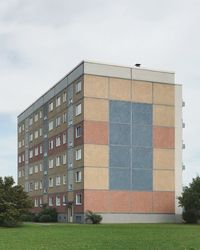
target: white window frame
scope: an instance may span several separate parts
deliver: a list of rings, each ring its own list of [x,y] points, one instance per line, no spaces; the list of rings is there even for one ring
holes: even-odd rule
[[[75,180],[77,183],[81,182],[82,178],[81,175],[81,171],[77,171],[76,173],[75,171]]]
[[[76,194],[76,205],[82,205],[82,194],[78,193],[80,194]]]
[[[61,202],[60,195],[56,195],[56,206],[60,206]]]
[[[59,167],[61,164],[61,156],[56,156],[56,167]]]
[[[66,175],[63,175],[63,185],[67,184],[66,183]]]
[[[61,104],[61,96],[58,96],[56,99],[56,107],[59,107]]]
[[[56,139],[56,147],[59,147],[61,144],[61,136],[57,136]]]
[[[82,126],[77,126],[76,129],[76,138],[78,138],[82,136]]]
[[[52,150],[54,147],[54,140],[52,138],[49,142],[49,150]]]
[[[75,114],[76,116],[80,115],[82,111],[82,106],[80,102],[79,104],[75,106]]]
[[[39,149],[41,155],[43,152],[43,147],[44,146],[40,145],[40,151]]]
[[[67,155],[65,154],[63,154],[62,159],[62,163],[63,165],[67,163]]]
[[[34,117],[34,122],[37,122],[38,120],[38,113],[36,113]]]
[[[53,101],[49,103],[49,112],[52,112],[54,107],[53,108],[54,104]]]
[[[36,130],[34,134],[34,138],[37,139],[39,136],[38,130]]]
[[[53,187],[54,186],[54,182],[52,177],[50,177],[49,180],[49,187]]]
[[[56,118],[56,127],[59,127],[61,124],[61,117],[59,116],[57,117]]]
[[[53,168],[54,166],[54,159],[49,159],[49,168]]]
[[[43,171],[43,164],[41,162],[39,166],[40,172]]]
[[[54,128],[54,123],[55,122],[51,121],[49,123],[49,131],[52,131]]]
[[[56,176],[56,186],[60,186],[61,184],[61,177],[60,176]]]
[[[39,148],[37,147],[35,147],[34,152],[35,156],[38,156],[39,154]]]
[[[63,142],[62,140],[63,144],[65,144],[67,143],[67,135],[65,131],[63,134]]]
[[[66,102],[67,98],[67,93],[65,92],[67,91],[63,92],[63,97],[62,100],[63,98],[63,103]]]
[[[38,165],[35,165],[34,170],[35,173],[38,173],[39,171]]]
[[[82,88],[82,82],[80,81],[76,83],[75,88],[76,94],[80,92],[81,92]]]
[[[49,206],[53,206],[53,197],[51,196],[50,195],[48,200]]]
[[[38,207],[39,206],[38,199],[39,198],[35,198],[34,201],[34,207]]]
[[[29,126],[32,126],[33,122],[33,117],[30,117],[29,120]]]
[[[81,160],[82,156],[82,150],[81,149],[77,149],[76,152],[76,158],[77,162],[79,160]]]
[[[39,184],[37,180],[34,184],[34,189],[37,190],[39,189]]]

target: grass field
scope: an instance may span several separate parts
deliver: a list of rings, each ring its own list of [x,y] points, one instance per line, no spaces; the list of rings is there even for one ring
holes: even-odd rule
[[[73,249],[97,249],[101,250],[108,249],[133,249],[146,250],[167,249],[171,250],[175,249],[188,250],[200,249],[200,226],[192,225],[160,224],[117,224],[99,225],[49,224],[45,225],[39,224],[26,224],[17,228],[0,228],[0,250],[13,250],[46,249],[50,250]]]

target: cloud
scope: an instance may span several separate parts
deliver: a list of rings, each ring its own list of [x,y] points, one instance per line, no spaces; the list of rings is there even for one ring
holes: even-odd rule
[[[1,0],[0,6],[0,111],[9,115],[14,116],[21,112],[73,68],[77,64],[84,59],[108,62],[132,66],[137,62],[146,67],[172,70],[176,72],[176,82],[183,84],[183,97],[187,103],[183,114],[186,125],[184,132],[184,139],[187,147],[184,153],[184,162],[187,168],[184,174],[184,182],[188,182],[199,171],[200,161],[198,154],[200,150],[197,137],[200,121],[197,114],[197,108],[200,104],[199,98],[200,88],[199,84],[200,76],[198,67],[200,63],[200,54],[199,45],[200,41],[199,28],[200,19],[199,12],[200,2],[196,0],[176,0],[162,1],[154,0],[150,1],[142,0],[138,1],[134,0],[109,0],[105,1],[101,0],[77,0],[73,1],[59,0],[30,1],[26,0]],[[9,130],[12,139],[15,133],[13,128],[13,132]]]

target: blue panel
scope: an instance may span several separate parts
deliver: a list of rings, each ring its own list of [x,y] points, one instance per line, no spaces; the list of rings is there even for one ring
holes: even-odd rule
[[[110,101],[110,113],[109,111],[110,117],[110,122],[113,123],[130,123],[131,121],[131,104],[130,102],[118,101]]]
[[[152,147],[152,126],[145,126],[133,125],[132,128],[132,145],[138,147]]]
[[[136,169],[132,169],[132,190],[145,191],[152,191],[152,170]]]
[[[131,188],[131,173],[130,169],[123,169],[111,168],[109,169],[110,175],[110,189],[117,190],[130,190]]]
[[[141,104],[133,103],[132,106],[132,122],[137,124],[146,125],[152,125],[152,105],[150,104]]]
[[[152,169],[152,148],[134,148],[133,146],[132,159],[132,168],[138,168]]]
[[[130,168],[131,166],[131,148],[126,146],[110,146],[110,167],[117,167]]]
[[[130,145],[131,141],[131,132],[130,125],[124,124],[110,124],[110,144],[121,145]]]

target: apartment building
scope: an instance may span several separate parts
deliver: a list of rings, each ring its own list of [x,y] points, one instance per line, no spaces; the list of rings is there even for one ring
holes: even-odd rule
[[[146,69],[138,67],[128,67],[83,61],[22,113],[18,117],[18,183],[23,186],[33,200],[34,206],[33,212],[39,212],[44,204],[57,208],[59,221],[84,223],[84,214],[88,209],[103,215],[103,222],[171,222],[179,219],[181,212],[176,198],[182,191],[182,86],[175,83],[175,76],[173,72]]]

